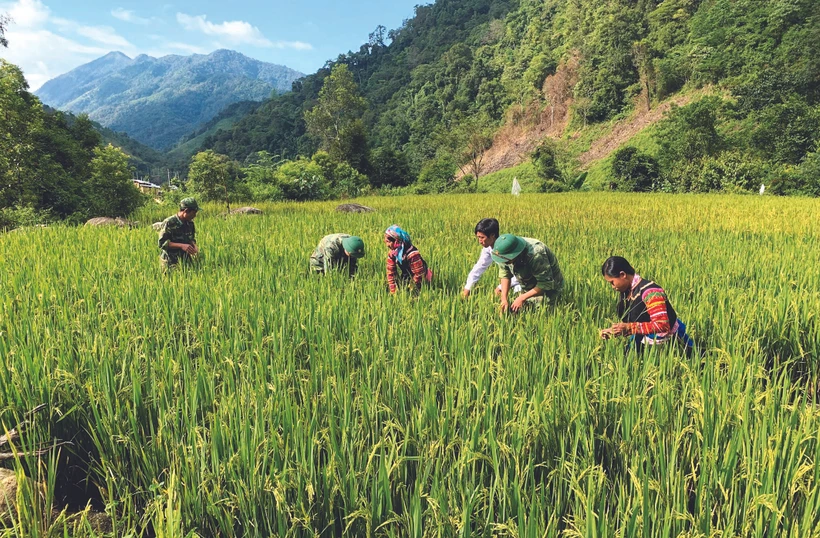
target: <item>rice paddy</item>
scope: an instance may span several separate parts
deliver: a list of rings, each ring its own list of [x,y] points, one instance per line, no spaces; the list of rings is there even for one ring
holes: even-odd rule
[[[207,206],[195,220],[202,257],[190,270],[161,274],[153,222],[174,213],[173,208],[144,208],[139,229],[49,227],[0,235],[0,425],[9,430],[39,403],[48,406],[23,441],[32,447],[70,440],[40,460],[24,456],[6,465],[45,484],[18,490],[18,510],[0,523],[0,536],[256,536],[793,537],[820,536],[820,427],[819,388],[820,313],[820,200],[745,196],[683,196],[576,193],[555,195],[477,195],[365,199],[376,213],[341,214],[329,203],[268,205],[261,216],[220,216],[220,208]],[[540,239],[556,253],[566,281],[559,305],[502,318],[493,292],[497,270],[491,267],[467,301],[458,294],[481,249],[471,232],[481,217],[499,218],[503,232]],[[689,360],[672,350],[624,355],[622,341],[601,341],[597,331],[615,321],[616,295],[600,275],[600,264],[610,255],[624,255],[641,274],[661,284],[705,355]],[[420,294],[387,294],[382,231],[393,223],[405,228],[437,276]],[[308,274],[308,258],[321,237],[334,231],[360,235],[369,249],[353,281],[338,273],[321,278]],[[85,514],[69,518],[67,505],[87,503],[111,516],[113,530],[95,531]]]

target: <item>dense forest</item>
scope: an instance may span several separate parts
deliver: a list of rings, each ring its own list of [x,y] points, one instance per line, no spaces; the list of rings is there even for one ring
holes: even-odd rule
[[[626,146],[614,156],[611,187],[640,190],[696,191],[757,189],[760,183],[772,184],[777,192],[818,194],[817,173],[820,166],[816,150],[820,121],[820,60],[812,50],[820,40],[820,3],[809,0],[508,0],[439,0],[434,5],[418,6],[414,17],[395,30],[376,29],[358,51],[341,55],[323,69],[294,84],[293,92],[269,100],[229,129],[207,139],[204,146],[241,162],[260,150],[284,158],[307,157],[322,146],[321,137],[311,132],[304,118],[317,104],[324,82],[333,69],[344,64],[364,100],[360,124],[347,134],[359,140],[358,155],[342,155],[375,185],[402,185],[425,179],[440,183],[456,176],[502,125],[531,120],[533,112],[568,107],[567,122],[539,154],[558,160],[571,135],[629,114],[637,107],[651,108],[674,95],[691,93],[697,97],[669,112],[656,128],[647,147]],[[562,167],[540,166],[548,176],[570,188],[580,170],[571,162]]]
[[[259,103],[241,103],[227,110],[164,156],[113,141],[138,157],[130,163],[148,168],[163,160],[190,169],[183,191],[250,199],[310,199],[357,195],[369,192],[415,193],[475,190],[486,173],[526,161],[543,191],[601,188],[638,191],[695,192],[756,192],[761,184],[775,194],[820,195],[820,58],[813,50],[820,41],[820,2],[809,0],[442,0],[420,7],[399,29],[376,28],[359,50],[342,54],[317,72],[294,83],[292,91]],[[2,105],[9,131],[0,161],[2,207],[46,210],[59,217],[79,218],[97,207],[85,201],[90,165],[102,141],[85,120],[45,110],[28,91],[18,69],[2,63]],[[658,110],[665,111],[590,164],[577,158],[595,138],[639,113]],[[503,153],[506,134],[515,128],[527,136],[515,159],[489,169],[483,157],[490,152]],[[605,169],[593,182],[586,170]]]

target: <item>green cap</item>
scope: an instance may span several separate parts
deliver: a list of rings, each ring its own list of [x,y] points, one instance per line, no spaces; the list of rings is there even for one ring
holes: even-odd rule
[[[505,264],[511,262],[520,255],[526,249],[527,245],[526,241],[519,237],[511,234],[503,234],[496,239],[491,255],[494,262],[501,264]]]
[[[363,240],[357,236],[349,236],[342,239],[342,244],[345,251],[353,258],[361,258],[365,256],[365,248]]]
[[[193,197],[188,197],[181,200],[179,206],[181,210],[186,210],[199,211],[199,207],[197,202]]]

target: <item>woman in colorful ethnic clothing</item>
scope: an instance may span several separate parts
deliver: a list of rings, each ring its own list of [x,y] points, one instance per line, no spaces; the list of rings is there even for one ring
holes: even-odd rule
[[[387,278],[389,291],[393,294],[397,291],[399,284],[405,284],[415,290],[419,290],[424,282],[431,282],[433,274],[411,240],[409,234],[398,226],[394,225],[385,230],[384,240],[389,250],[386,263]]]
[[[326,235],[319,243],[310,258],[310,268],[313,273],[324,274],[333,269],[343,270],[347,268],[348,274],[351,278],[356,274],[358,266],[358,259],[365,256],[365,247],[363,241],[360,237],[341,233]]]
[[[642,353],[646,345],[661,345],[673,340],[681,341],[687,356],[691,356],[694,344],[686,332],[686,325],[679,319],[664,290],[654,282],[640,277],[624,257],[614,256],[606,260],[602,267],[602,275],[620,295],[617,311],[622,321],[600,331],[602,339],[607,339],[619,336],[631,337],[626,350],[634,343],[637,352]]]

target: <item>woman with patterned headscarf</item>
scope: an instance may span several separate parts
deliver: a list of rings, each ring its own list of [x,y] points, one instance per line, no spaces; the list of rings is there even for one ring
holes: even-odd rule
[[[390,293],[395,293],[400,281],[406,283],[418,291],[424,281],[430,282],[433,274],[416,248],[412,243],[409,234],[398,226],[394,225],[385,230],[384,240],[389,250],[387,258],[387,280]]]

